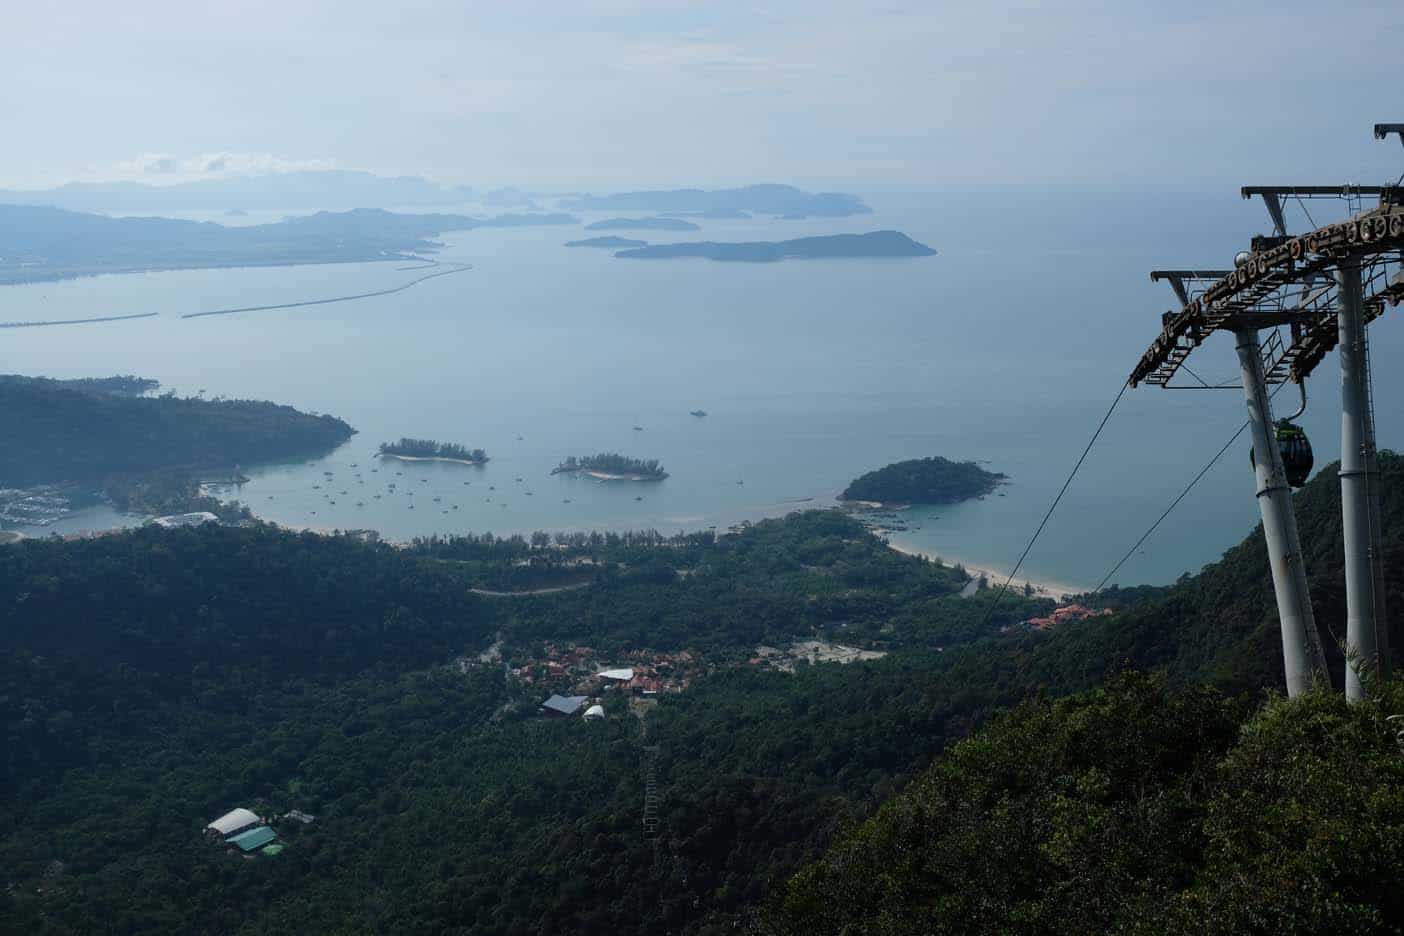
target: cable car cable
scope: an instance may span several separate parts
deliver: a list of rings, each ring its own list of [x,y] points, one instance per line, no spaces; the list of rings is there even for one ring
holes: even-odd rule
[[[1151,525],[1147,530],[1103,578],[1091,594],[1099,593],[1108,582],[1152,534],[1166,518],[1239,438],[1250,425],[1250,421],[1245,420],[1224,446],[1218,451]]]
[[[1154,532],[1166,518],[1184,499],[1196,485],[1231,447],[1251,424],[1251,420],[1245,420],[1224,445],[1203,467],[1137,541],[1121,558],[1103,578],[1091,594],[1100,592],[1125,563]],[[1301,406],[1292,418],[1300,417],[1306,406],[1305,387],[1299,384],[1302,395]],[[1275,398],[1285,384],[1280,384],[1270,393],[1270,400]]]
[[[1128,379],[1122,384],[1118,393],[1107,410],[1057,495],[1054,499],[986,613],[981,629],[988,624],[1013,579],[1017,573],[1089,454],[1126,392],[1131,387]]]

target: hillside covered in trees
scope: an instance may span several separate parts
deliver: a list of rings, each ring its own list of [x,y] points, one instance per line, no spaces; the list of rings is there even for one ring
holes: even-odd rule
[[[71,382],[0,374],[0,487],[67,481],[92,481],[110,476],[176,468],[229,470],[236,465],[326,452],[350,438],[354,431],[346,422],[331,416],[303,413],[291,407],[262,401],[140,395],[156,383],[133,377]]]
[[[772,896],[758,933],[770,936],[995,932],[1084,933],[1394,933],[1404,924],[1404,892],[1398,887],[1404,834],[1404,752],[1387,717],[1404,711],[1404,681],[1381,686],[1375,699],[1353,708],[1338,694],[1319,692],[1290,702],[1280,697],[1259,708],[1207,688],[1170,693],[1162,680],[1124,674],[1102,688],[1053,702],[1021,705],[955,746],[911,786]]]
[[[1377,719],[1398,709],[1394,695],[1355,713],[1328,699],[1261,708],[1262,688],[1280,685],[1280,649],[1260,533],[1175,587],[1109,594],[1116,615],[1038,633],[1018,626],[1048,604],[1008,598],[986,622],[990,593],[960,599],[958,572],[893,552],[839,511],[810,511],[723,536],[596,535],[427,539],[407,549],[263,527],[139,531],[78,542],[31,541],[0,548],[0,719],[4,725],[0,860],[14,886],[0,895],[2,917],[24,931],[252,933],[262,931],[721,933],[744,929],[895,932],[937,909],[1077,932],[1136,921],[1135,908],[1227,933],[1233,920],[1270,931],[1291,905],[1333,887],[1341,900],[1295,917],[1302,932],[1319,923],[1398,928],[1396,898],[1378,888],[1381,873],[1398,874],[1398,773],[1387,758]],[[664,696],[641,722],[613,695],[605,721],[542,720],[535,709],[554,686],[506,679],[502,663],[459,665],[496,644],[505,663],[533,655],[547,641],[621,655],[642,648],[692,651],[711,668],[682,693]],[[1335,473],[1326,469],[1297,498],[1320,621],[1343,621]],[[316,814],[314,825],[284,830],[290,847],[276,858],[243,861],[205,843],[201,825],[239,803]],[[749,664],[756,645],[822,638],[889,653],[875,662],[765,670]],[[1383,461],[1387,569],[1404,562],[1404,467],[1392,455]],[[569,571],[589,584],[549,594],[486,598],[470,588]],[[911,823],[973,867],[963,871],[893,837]],[[912,885],[887,922],[871,915],[871,894]],[[646,790],[659,793],[658,837],[642,835]],[[982,867],[999,893],[956,893]],[[951,749],[1008,706],[1042,698]],[[833,918],[815,922],[815,899],[832,889]],[[1373,848],[1355,879],[1338,869]],[[1115,675],[1128,668],[1163,670],[1157,679]],[[1286,863],[1244,863],[1258,852]]]

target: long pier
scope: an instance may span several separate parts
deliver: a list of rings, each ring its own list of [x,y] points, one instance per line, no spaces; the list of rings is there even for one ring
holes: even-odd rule
[[[180,318],[185,319],[240,313],[305,307],[388,295],[401,292],[427,280],[471,269],[471,265],[464,264],[453,268],[425,275],[398,286],[382,290],[329,298],[249,307],[242,307],[184,314]]]

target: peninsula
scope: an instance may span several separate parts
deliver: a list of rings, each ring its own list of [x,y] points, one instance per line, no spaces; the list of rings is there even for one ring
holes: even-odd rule
[[[586,225],[585,230],[624,230],[629,229],[683,231],[699,231],[700,226],[690,221],[675,218],[661,217],[627,218],[622,217],[602,220]]]
[[[723,262],[776,262],[788,259],[894,258],[933,256],[937,252],[897,231],[879,231],[863,234],[845,234],[811,237],[775,242],[745,242],[731,243],[703,242],[662,244],[617,251],[615,257],[629,259],[653,259],[702,258]]]
[[[116,475],[176,469],[226,470],[239,465],[326,453],[350,438],[355,430],[339,418],[311,414],[268,402],[145,394],[157,385],[153,380],[132,376],[68,381],[0,374],[0,475],[0,487],[19,487],[63,481],[97,481]]]
[[[865,474],[851,482],[839,496],[840,501],[859,506],[889,506],[899,504],[949,504],[987,495],[1007,479],[1007,475],[987,471],[973,461],[957,462],[939,456],[898,462]]]
[[[109,217],[42,206],[0,204],[0,285],[93,275],[166,270],[422,259],[442,246],[431,238],[447,231],[577,223],[567,214],[515,214],[483,219],[454,214],[401,214],[375,209],[358,209],[340,213],[322,212],[268,224],[239,226],[157,217]]]
[[[603,453],[579,458],[573,456],[567,457],[550,474],[580,473],[604,481],[624,480],[629,481],[661,481],[669,476],[658,460],[629,458],[615,453]]]
[[[426,439],[402,438],[398,442],[383,443],[379,446],[378,457],[391,458],[407,461],[436,461],[478,465],[484,464],[490,459],[482,448],[469,449],[459,444]]]
[[[643,240],[639,240],[615,236],[601,236],[566,242],[565,247],[579,247],[612,248],[618,249],[640,247],[646,246],[648,242]]]

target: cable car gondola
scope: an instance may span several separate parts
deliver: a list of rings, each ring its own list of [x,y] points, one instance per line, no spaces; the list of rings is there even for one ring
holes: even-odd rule
[[[1308,438],[1303,430],[1290,420],[1282,419],[1275,423],[1275,435],[1289,485],[1294,488],[1300,488],[1305,484],[1311,472],[1314,462],[1313,452]],[[1252,450],[1250,447],[1250,463],[1255,463]]]

